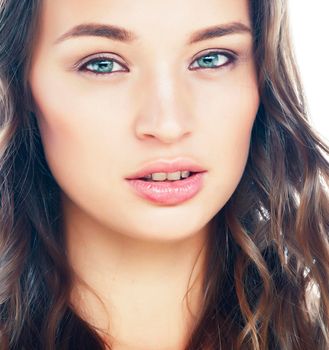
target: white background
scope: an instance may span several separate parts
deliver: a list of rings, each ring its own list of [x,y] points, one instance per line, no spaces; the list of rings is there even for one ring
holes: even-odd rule
[[[310,111],[310,118],[312,123],[324,138],[329,141],[329,0],[289,0],[291,26],[293,42],[295,49],[297,61],[302,78]]]

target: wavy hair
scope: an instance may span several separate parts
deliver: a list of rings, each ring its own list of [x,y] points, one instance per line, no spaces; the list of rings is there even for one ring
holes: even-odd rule
[[[252,131],[250,149],[245,171],[233,195],[214,218],[207,247],[207,265],[203,288],[203,300],[202,309],[185,350],[267,350],[325,350],[329,348],[329,253],[328,244],[329,222],[329,147],[310,125],[306,102],[290,39],[286,0],[250,0],[250,17],[252,22],[255,57],[261,101]],[[98,332],[74,310],[69,299],[72,283],[72,273],[65,253],[60,200],[60,190],[47,165],[35,116],[30,110],[31,94],[27,80],[35,35],[37,30],[41,4],[40,0],[0,0],[0,349],[34,350],[107,349]]]

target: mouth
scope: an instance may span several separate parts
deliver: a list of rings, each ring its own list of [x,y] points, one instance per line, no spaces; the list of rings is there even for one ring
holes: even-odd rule
[[[191,177],[200,172],[194,172],[186,170],[183,171],[179,171],[168,173],[165,172],[151,173],[142,177],[136,178],[136,180],[139,180],[147,182],[173,182],[182,181]]]
[[[145,200],[161,205],[178,205],[191,199],[197,195],[203,188],[207,171],[195,163],[187,159],[179,158],[174,161],[162,160],[146,165],[143,169],[128,177],[126,179],[130,187],[136,195]]]
[[[142,198],[155,203],[165,205],[176,205],[191,199],[199,193],[203,187],[204,183],[205,172],[191,172],[187,177],[174,180],[164,179],[163,178],[156,180],[144,177],[127,180],[130,186],[136,194]]]
[[[177,158],[173,161],[161,159],[151,163],[146,164],[143,168],[127,177],[126,176],[126,180],[138,180],[150,182],[161,182],[178,181],[182,181],[187,178],[195,176],[196,174],[206,172],[206,170],[191,160],[186,158]]]

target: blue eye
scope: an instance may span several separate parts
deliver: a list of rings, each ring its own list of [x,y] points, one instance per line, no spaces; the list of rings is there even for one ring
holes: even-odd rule
[[[113,59],[111,59],[107,57],[99,57],[91,60],[83,64],[79,67],[79,71],[85,71],[89,73],[95,74],[99,74],[104,75],[113,73],[117,71],[123,71],[122,66],[126,72],[126,68]]]
[[[81,64],[78,70],[81,71],[96,75],[106,75],[111,74],[118,71],[129,71],[124,65],[111,58],[103,56],[98,56],[86,62]],[[220,52],[216,51],[214,52],[210,52],[205,55],[201,56],[194,61],[190,67],[194,70],[205,69],[219,69],[225,66],[228,66],[236,61],[236,57],[232,54],[225,52]]]
[[[103,60],[105,61],[95,61],[88,64],[85,68],[89,70],[89,71],[93,71],[97,73],[108,73],[112,72],[113,68],[113,61],[108,61]]]
[[[216,69],[221,68],[230,64],[234,62],[236,59],[232,54],[221,52],[211,52],[207,54],[200,57],[196,59],[192,65],[190,67],[198,69],[205,68]],[[196,66],[194,65],[197,64]]]

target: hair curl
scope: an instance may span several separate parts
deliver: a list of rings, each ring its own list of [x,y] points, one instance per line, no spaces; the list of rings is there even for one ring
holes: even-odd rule
[[[235,192],[215,218],[207,249],[207,267],[204,285],[203,307],[185,350],[251,349],[256,350],[305,350],[314,349],[325,350],[329,348],[329,252],[328,248],[329,214],[328,188],[329,180],[329,148],[310,124],[304,95],[289,35],[287,0],[250,0],[250,13],[253,29],[254,50],[261,101],[252,131],[250,149],[245,171]],[[35,35],[38,25],[41,1],[33,0],[0,0],[0,349],[48,349],[106,349],[99,335],[74,309],[68,300],[72,284],[72,274],[65,254],[60,201],[60,190],[47,165],[35,116],[30,110],[31,95],[27,79]]]

